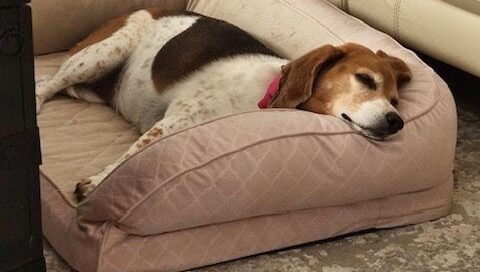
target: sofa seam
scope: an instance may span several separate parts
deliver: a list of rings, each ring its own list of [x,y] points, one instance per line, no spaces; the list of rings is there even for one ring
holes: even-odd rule
[[[401,12],[402,0],[397,0],[395,4],[394,17],[394,32],[397,39],[401,39],[400,28],[400,16]]]

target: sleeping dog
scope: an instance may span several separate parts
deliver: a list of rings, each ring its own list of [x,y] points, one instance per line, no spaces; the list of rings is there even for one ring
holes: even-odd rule
[[[282,58],[244,31],[226,22],[192,13],[167,13],[154,9],[145,9],[110,21],[74,47],[69,57],[54,76],[37,84],[37,113],[45,101],[64,89],[69,96],[91,102],[108,103],[139,129],[142,135],[122,157],[99,174],[77,183],[75,194],[79,201],[87,197],[100,182],[119,164],[154,140],[194,124],[232,113],[263,108],[291,108],[332,115],[344,120],[367,137],[380,140],[401,130],[404,124],[395,107],[398,102],[398,87],[411,79],[411,71],[403,61],[380,51],[374,52],[360,45],[351,43],[340,46],[324,45],[292,61]]]

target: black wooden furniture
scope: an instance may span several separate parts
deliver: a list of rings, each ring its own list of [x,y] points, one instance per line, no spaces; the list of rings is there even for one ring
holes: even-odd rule
[[[36,121],[35,106],[31,17],[30,7],[26,5],[29,0],[0,0],[0,7],[0,271],[45,271],[45,267],[42,246],[38,167],[40,163],[40,151],[38,131]]]

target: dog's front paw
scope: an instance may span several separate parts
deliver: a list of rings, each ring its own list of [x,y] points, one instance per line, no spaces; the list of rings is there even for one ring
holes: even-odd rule
[[[78,202],[81,202],[93,192],[96,186],[94,185],[90,179],[83,179],[83,180],[77,183],[76,186],[74,193],[75,196]]]

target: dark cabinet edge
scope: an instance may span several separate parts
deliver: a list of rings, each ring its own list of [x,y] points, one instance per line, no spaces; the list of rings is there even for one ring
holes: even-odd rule
[[[0,139],[0,147],[11,147],[15,154],[24,155],[22,160],[26,160],[25,165],[28,176],[24,184],[19,184],[19,186],[24,186],[28,201],[24,204],[28,205],[30,233],[28,237],[22,235],[21,242],[26,238],[29,243],[29,251],[20,250],[22,263],[17,262],[17,261],[0,265],[0,270],[7,269],[11,272],[24,271],[28,271],[37,272],[46,270],[42,247],[41,210],[40,202],[39,171],[38,166],[41,157],[40,152],[40,145],[35,110],[33,55],[33,50],[31,34],[31,13],[29,5],[28,7],[29,0],[0,0],[0,9],[9,12],[16,12],[18,25],[18,29],[24,36],[26,45],[20,55],[21,61],[21,71],[23,71],[22,94],[23,95],[24,131],[13,135],[9,135]]]
[[[12,7],[25,5],[31,2],[29,1],[31,0],[1,0],[0,3],[0,8],[3,8]]]
[[[24,39],[29,41],[24,43],[23,49],[20,55],[23,74],[22,85],[22,91],[24,98],[24,124],[26,129],[37,126],[36,121],[35,90],[34,67],[32,35],[31,8],[27,6],[22,8],[17,8],[18,24],[19,31],[23,34]]]
[[[26,131],[19,134],[12,135],[0,139],[0,146],[6,146],[19,147],[21,148],[19,152],[25,156],[29,158],[29,163],[33,164],[38,166],[42,164],[41,157],[41,146],[38,127],[34,127],[26,130]]]
[[[42,258],[40,258],[25,265],[23,265],[20,267],[15,268],[12,270],[7,271],[9,272],[31,272],[46,271],[45,259],[44,259],[42,255]]]

